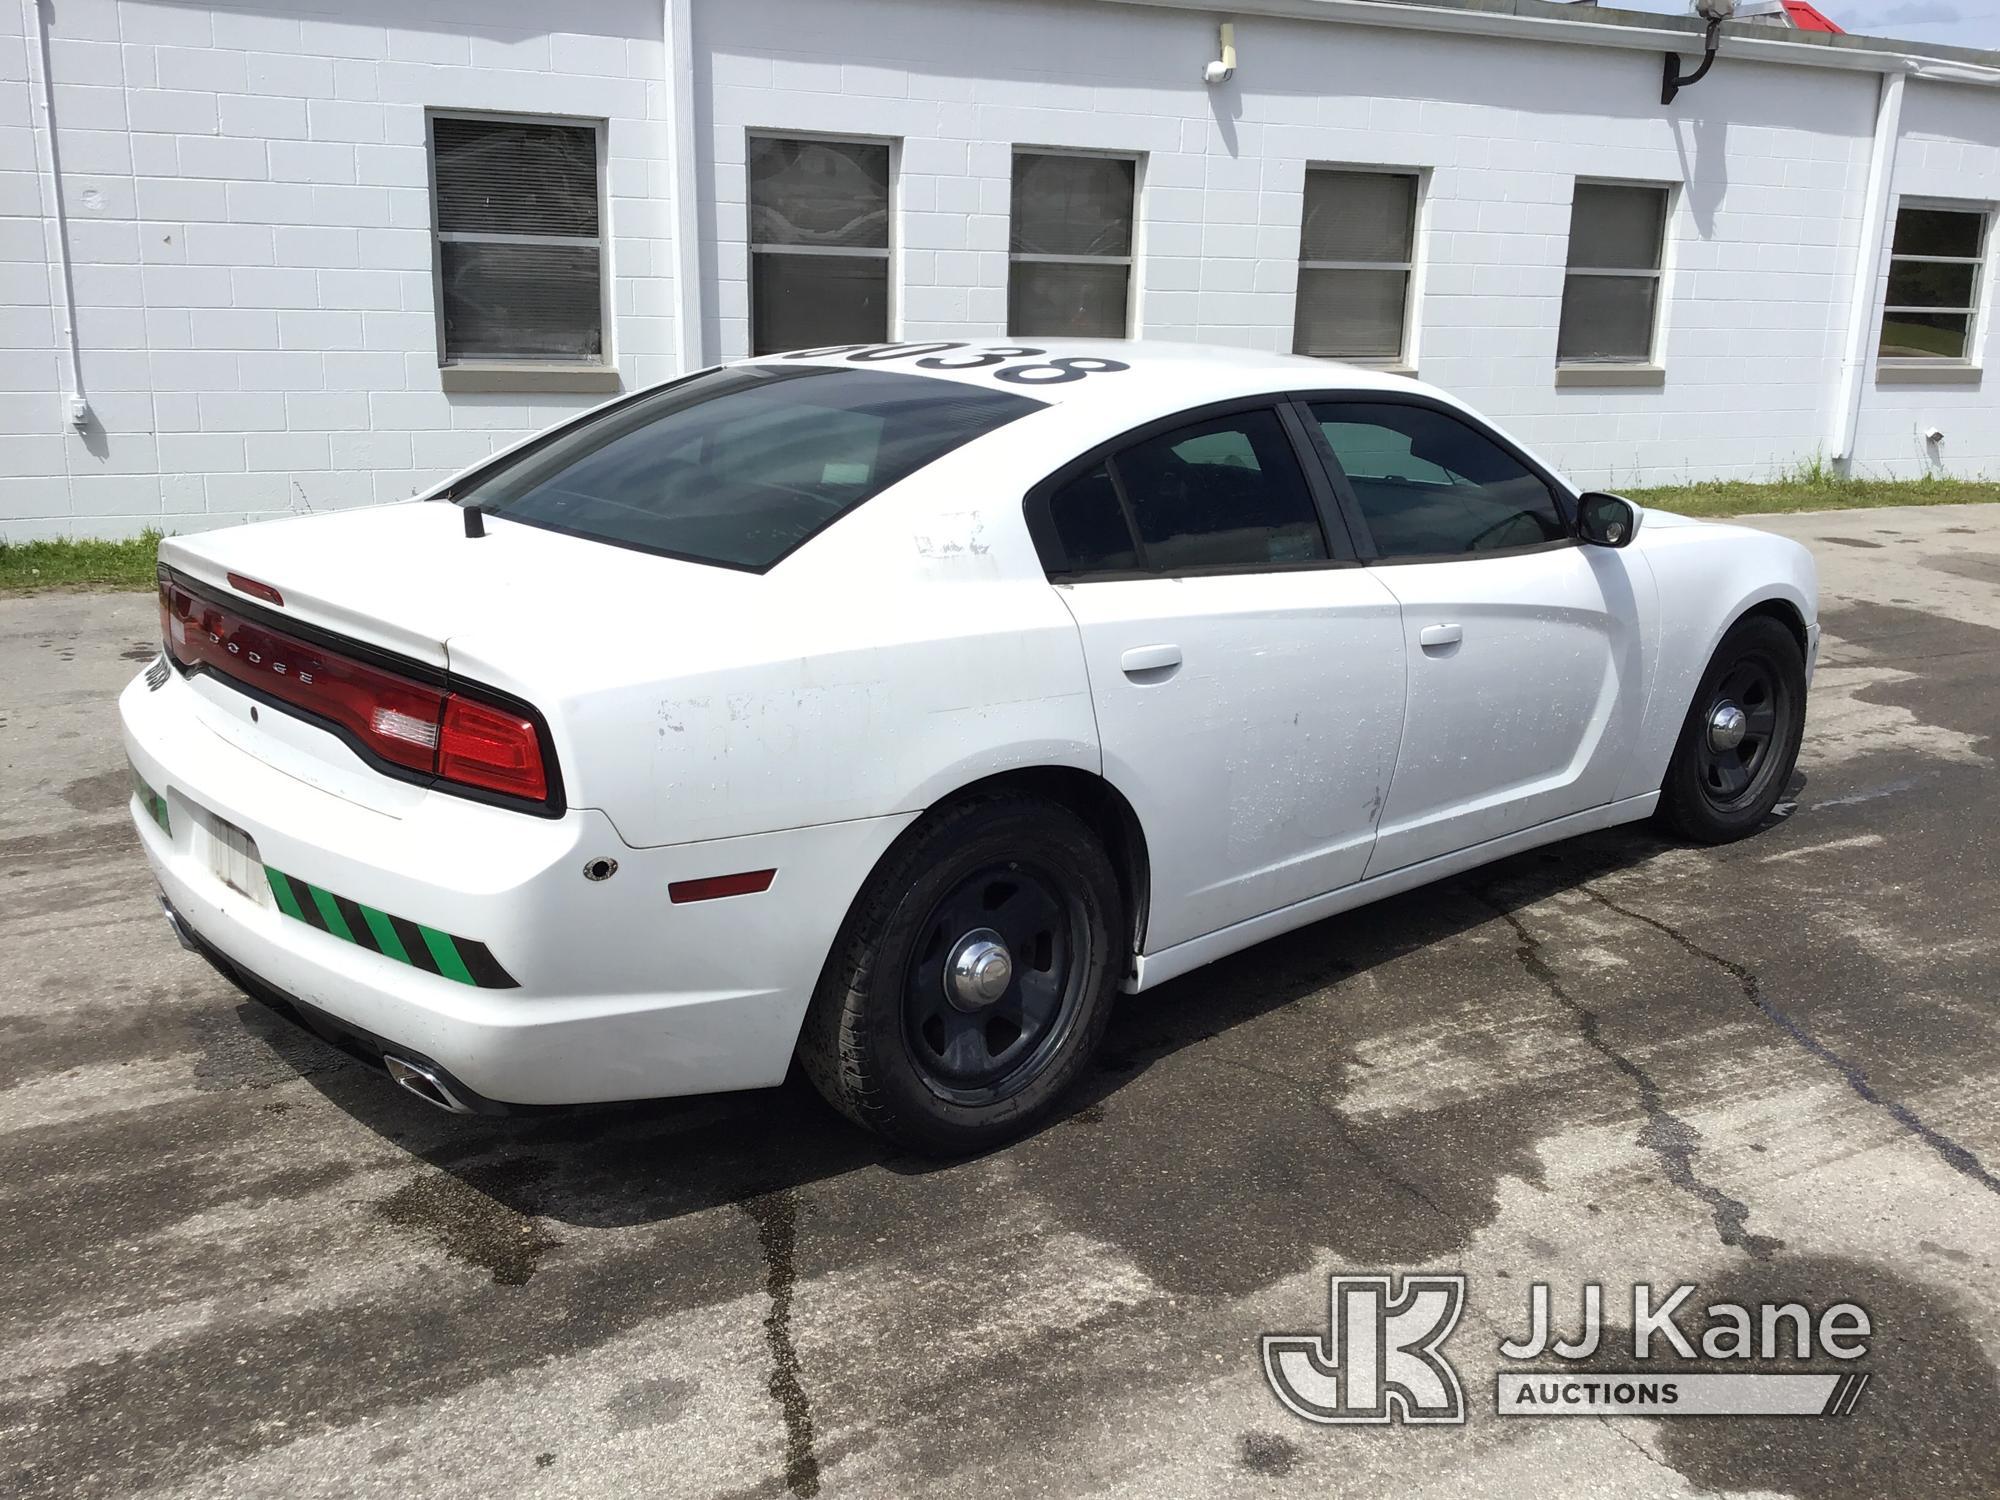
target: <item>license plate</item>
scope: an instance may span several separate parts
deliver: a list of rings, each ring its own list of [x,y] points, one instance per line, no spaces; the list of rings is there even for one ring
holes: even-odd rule
[[[195,808],[195,841],[200,847],[197,851],[215,878],[262,906],[274,907],[275,903],[255,841],[247,832],[203,809]]]

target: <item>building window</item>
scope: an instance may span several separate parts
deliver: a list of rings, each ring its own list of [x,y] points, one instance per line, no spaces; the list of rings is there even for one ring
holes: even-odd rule
[[[1897,211],[1878,354],[1882,360],[1968,361],[1986,236],[1986,215],[1983,211],[1906,205]]]
[[[1125,337],[1128,331],[1137,162],[1128,157],[1020,151],[1013,156],[1008,331],[1011,336]]]
[[[475,361],[605,362],[601,126],[595,122],[433,115],[429,123],[441,364]]]
[[[889,338],[890,147],[888,143],[752,136],[749,144],[752,353],[760,354],[839,343],[882,342]]]
[[[1414,252],[1418,178],[1412,173],[1311,169],[1306,172],[1295,324],[1295,353],[1374,362],[1400,362],[1406,358],[1406,328]]]
[[[1666,187],[1579,183],[1575,186],[1557,353],[1558,363],[1648,363],[1653,361],[1668,197]]]

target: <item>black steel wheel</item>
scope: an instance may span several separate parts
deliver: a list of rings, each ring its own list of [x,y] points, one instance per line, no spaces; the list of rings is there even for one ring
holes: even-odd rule
[[[900,1144],[938,1154],[960,1154],[996,1144],[1040,1119],[1080,1070],[1102,1033],[1126,958],[1125,921],[1116,875],[1095,833],[1067,808],[1034,797],[993,796],[968,800],[927,815],[890,848],[851,909],[806,1017],[797,1052],[803,1070],[825,1097],[850,1118]]]
[[[1702,731],[1696,741],[1697,773],[1703,795],[1717,811],[1727,813],[1755,800],[1768,771],[1777,766],[1773,753],[1786,693],[1775,664],[1760,651],[1740,655],[1715,684],[1703,713]]]
[[[904,992],[905,1036],[917,1069],[931,1089],[956,1103],[977,1104],[1000,1098],[1034,1077],[1049,1052],[1060,1045],[1079,1005],[1082,968],[1071,960],[1088,945],[1081,899],[1060,894],[1056,882],[1019,861],[980,869],[962,880],[937,904],[919,929],[919,940],[908,964]]]
[[[1802,736],[1806,695],[1803,654],[1794,635],[1783,623],[1765,614],[1742,619],[1724,636],[1699,684],[1662,786],[1660,818],[1679,832],[1701,842],[1725,842],[1751,833],[1769,815],[1792,776]]]

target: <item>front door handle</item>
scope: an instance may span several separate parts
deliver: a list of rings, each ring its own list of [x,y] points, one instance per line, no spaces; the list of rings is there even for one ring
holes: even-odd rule
[[[1462,626],[1456,623],[1444,623],[1424,627],[1419,634],[1420,645],[1427,650],[1459,644],[1462,640]]]
[[[1181,649],[1177,644],[1163,643],[1131,648],[1123,652],[1120,659],[1121,668],[1128,676],[1158,680],[1179,667],[1183,660]]]

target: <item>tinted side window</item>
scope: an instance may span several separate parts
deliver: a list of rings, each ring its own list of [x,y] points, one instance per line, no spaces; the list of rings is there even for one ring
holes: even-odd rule
[[[1054,491],[1048,502],[1049,518],[1063,553],[1064,567],[1078,573],[1131,570],[1139,567],[1135,547],[1106,466],[1100,464]]]
[[[1312,411],[1348,479],[1380,553],[1385,557],[1449,556],[1545,543],[1566,538],[1569,529],[1547,484],[1490,439],[1458,419],[1428,408],[1396,404],[1314,403]]]
[[[1119,453],[1113,461],[1118,481],[1134,517],[1148,570],[1167,573],[1212,567],[1254,568],[1327,559],[1328,555],[1317,512],[1294,453],[1274,411],[1265,409],[1228,415],[1151,438]]]

